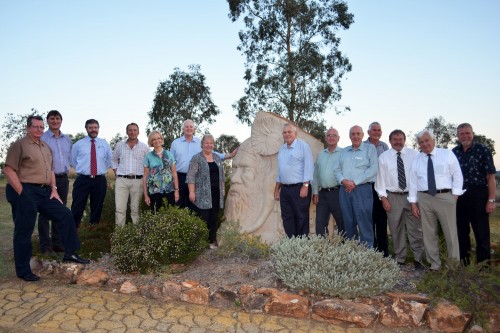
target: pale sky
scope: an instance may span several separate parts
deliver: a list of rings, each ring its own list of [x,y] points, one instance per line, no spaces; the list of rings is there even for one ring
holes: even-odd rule
[[[243,79],[245,58],[236,50],[241,23],[232,23],[228,16],[227,1],[205,0],[179,1],[170,0],[144,1],[112,0],[103,1],[31,0],[0,0],[0,123],[7,113],[24,114],[35,108],[40,111],[59,110],[64,116],[62,131],[73,134],[84,131],[84,122],[91,117],[100,121],[101,129],[100,136],[109,140],[118,132],[124,135],[126,123],[137,122],[144,134],[158,83],[168,78],[176,66],[187,72],[189,64],[199,64],[211,90],[213,100],[222,112],[210,131],[217,137],[221,134],[235,135],[241,142],[250,135],[250,129],[238,121],[231,105],[242,96],[245,83]],[[431,117],[440,116],[452,123],[470,122],[476,132],[496,141],[495,168],[500,169],[500,45],[500,1],[430,0],[413,1],[397,0],[347,1],[355,21],[351,28],[339,34],[342,38],[340,49],[351,61],[353,69],[342,81],[343,96],[338,105],[351,107],[351,112],[337,117],[331,109],[325,118],[327,127],[335,126],[341,134],[340,146],[349,145],[348,130],[352,125],[361,125],[365,131],[371,121],[380,121],[384,132],[383,140],[388,141],[388,135],[395,127],[414,134],[422,129]]]

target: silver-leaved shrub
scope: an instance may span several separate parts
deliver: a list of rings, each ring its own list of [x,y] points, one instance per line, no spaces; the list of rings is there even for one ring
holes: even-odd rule
[[[342,240],[338,237],[331,239],[315,236],[310,237],[288,238],[282,239],[271,247],[271,258],[277,277],[281,279],[285,285],[293,289],[306,290],[313,293],[349,298],[378,295],[390,289],[398,281],[399,269],[396,262],[389,258],[384,258],[381,253],[360,244],[354,240]]]
[[[165,266],[174,263],[186,263],[195,259],[208,245],[208,230],[205,222],[187,209],[180,209],[174,206],[167,206],[166,210],[162,208],[159,213],[153,214],[149,211],[142,212],[137,224],[129,223],[122,227],[117,226],[111,237],[111,252],[115,266],[122,272],[140,271],[141,273],[162,271]]]

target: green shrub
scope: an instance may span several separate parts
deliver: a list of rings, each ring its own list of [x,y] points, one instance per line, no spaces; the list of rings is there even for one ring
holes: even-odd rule
[[[271,259],[277,275],[289,288],[305,290],[313,293],[317,293],[344,298],[353,298],[363,296],[371,296],[380,294],[389,289],[397,282],[399,275],[399,268],[394,260],[383,257],[383,254],[359,244],[356,240],[342,240],[338,237],[331,239],[315,236],[308,238],[286,238],[271,246]]]
[[[116,267],[123,272],[140,271],[141,273],[161,271],[166,265],[174,263],[186,263],[195,259],[208,245],[208,230],[205,223],[189,210],[167,205],[166,209],[162,209],[156,215],[148,211],[142,213],[136,225],[130,223],[122,227],[116,227],[111,239],[111,252]]]
[[[219,232],[220,242],[219,248],[217,249],[216,254],[223,257],[240,256],[246,257],[252,259],[257,259],[266,258],[269,256],[270,248],[268,244],[263,243],[260,236],[245,234],[241,233],[241,228],[239,223],[231,221],[224,221]]]

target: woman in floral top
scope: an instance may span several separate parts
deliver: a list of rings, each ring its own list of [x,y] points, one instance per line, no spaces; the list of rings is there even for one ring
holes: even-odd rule
[[[143,182],[145,201],[153,213],[157,212],[162,206],[165,197],[170,205],[172,205],[179,200],[178,181],[174,156],[167,150],[163,149],[164,139],[161,133],[157,131],[152,131],[148,137],[148,143],[153,149],[151,152],[147,153],[144,159],[144,173]]]

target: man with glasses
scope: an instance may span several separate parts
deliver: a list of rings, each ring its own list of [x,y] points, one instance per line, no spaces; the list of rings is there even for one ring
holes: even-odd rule
[[[64,247],[64,253],[63,261],[87,264],[90,260],[79,257],[76,252],[80,245],[71,212],[63,203],[58,194],[53,166],[53,158],[50,148],[41,139],[44,129],[43,118],[39,116],[29,116],[27,120],[27,135],[13,143],[8,151],[4,171],[8,181],[18,196],[17,200],[13,243],[16,275],[20,278],[29,282],[37,281],[41,279],[31,271],[30,262],[32,251],[31,237],[34,229],[37,212],[56,222]]]

